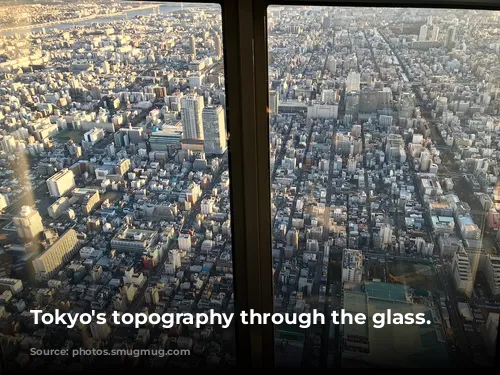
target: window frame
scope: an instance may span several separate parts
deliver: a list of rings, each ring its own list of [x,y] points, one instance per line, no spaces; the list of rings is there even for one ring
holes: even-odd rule
[[[239,312],[251,309],[259,313],[273,313],[272,249],[269,148],[268,97],[267,12],[268,5],[284,6],[289,5],[383,7],[401,7],[500,10],[500,1],[493,0],[385,0],[184,0],[183,3],[202,3],[219,4],[222,12],[222,33],[224,57],[227,126],[230,137],[228,141],[231,204],[233,259],[235,297],[237,366],[244,368],[274,368],[274,327],[270,325],[257,326],[243,325],[238,318]],[[495,359],[497,367],[500,363],[499,335],[496,348],[497,352]],[[0,344],[0,370],[3,366],[2,348]],[[172,0],[159,0],[166,3]]]
[[[260,152],[269,155],[269,128],[267,116],[267,109],[269,105],[268,95],[269,85],[268,69],[267,26],[267,7],[272,6],[333,6],[352,7],[427,8],[495,10],[500,11],[500,0],[400,0],[396,2],[392,0],[247,0],[253,3],[253,11],[252,15],[254,24],[252,41],[254,48],[255,80],[255,87],[256,119],[258,120],[255,124],[259,135],[266,134],[267,138],[260,136],[255,146]],[[258,170],[259,177],[266,187],[270,187],[269,159],[263,161],[260,157],[256,166]],[[267,219],[271,214],[270,198],[268,204],[259,211],[267,215],[256,218],[259,222],[259,227],[267,237],[271,223]],[[500,367],[500,326],[497,337],[495,361],[495,367]],[[270,254],[272,247],[272,234],[266,247],[257,249],[259,254],[264,254],[267,250]],[[260,286],[261,290],[266,290],[273,285],[271,281],[268,286]],[[336,367],[340,366],[341,361],[335,360]],[[261,246],[265,246],[265,241],[260,241]],[[274,339],[272,348],[266,349],[274,351]],[[238,2],[245,2],[245,0],[234,0]],[[263,191],[260,196],[266,196]],[[263,306],[266,311],[269,307]],[[269,191],[267,196],[271,196]]]
[[[235,295],[236,336],[235,341],[237,366],[243,368],[274,368],[274,327],[270,325],[244,325],[239,318],[239,312],[252,310],[258,313],[273,313],[272,253],[269,145],[268,115],[265,109],[268,104],[267,95],[258,94],[267,91],[267,43],[261,44],[267,39],[266,26],[266,16],[267,8],[262,1],[248,0],[187,0],[182,3],[198,3],[217,4],[221,7],[222,21],[223,60],[225,77],[227,130],[229,135],[228,143],[231,207],[231,222],[233,257],[233,271]],[[158,0],[162,2],[172,2],[172,0]]]
[[[221,2],[222,9],[224,64],[226,78],[226,107],[229,136],[229,162],[233,242],[233,252],[235,292],[235,313],[252,309],[258,313],[273,313],[273,304],[271,234],[269,159],[268,126],[267,113],[257,109],[267,105],[267,95],[259,95],[258,92],[266,92],[267,69],[266,64],[255,64],[258,58],[267,63],[267,46],[257,43],[266,37],[265,31],[262,27],[265,22],[265,7],[256,7],[252,1],[238,0],[226,0]],[[237,342],[237,365],[243,368],[272,368],[274,364],[274,334],[272,325],[245,325],[238,319],[236,328]],[[256,25],[262,26],[259,33]],[[255,11],[260,11],[257,19]],[[255,40],[256,33],[260,39]]]

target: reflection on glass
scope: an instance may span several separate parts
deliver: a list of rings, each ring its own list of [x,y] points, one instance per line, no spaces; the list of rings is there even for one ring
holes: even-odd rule
[[[493,364],[500,306],[500,259],[498,252],[500,220],[499,143],[500,112],[498,12],[454,10],[320,7],[268,7],[270,133],[275,311],[280,313],[322,311],[329,317],[332,311],[368,315],[367,324],[317,325],[302,330],[295,325],[276,325],[276,357],[278,366],[407,367],[479,367]],[[409,323],[405,314],[423,314],[423,325],[390,323],[376,329],[389,310]]]
[[[205,312],[211,309],[221,313],[233,311],[233,290],[229,182],[227,155],[221,12],[219,5],[177,4],[83,0],[67,2],[3,2],[0,7],[0,265],[0,363],[10,370],[106,369],[182,367],[217,368],[233,366],[235,354],[233,327],[180,325],[165,330],[160,325],[139,327],[90,324],[69,329],[53,324],[34,325],[29,311],[80,313],[96,312],[143,313]],[[50,350],[67,350],[66,355],[49,355]]]

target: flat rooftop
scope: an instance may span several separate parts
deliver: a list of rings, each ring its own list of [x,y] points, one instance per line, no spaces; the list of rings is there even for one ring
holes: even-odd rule
[[[368,316],[367,325],[344,325],[344,332],[349,335],[368,336],[370,352],[366,354],[356,354],[362,357],[365,362],[385,366],[402,368],[419,367],[434,367],[447,368],[451,367],[446,345],[443,341],[441,329],[435,329],[431,308],[422,304],[414,304],[400,301],[406,294],[406,287],[402,285],[376,282],[366,282],[365,287],[366,293],[350,291],[344,291],[344,304],[346,312],[357,313],[364,313]],[[374,328],[373,315],[378,314],[386,315],[389,308],[392,313],[413,314],[424,313],[427,319],[432,323],[427,325],[387,324],[381,328]]]
[[[366,293],[370,298],[377,299],[388,300],[394,302],[407,302],[407,287],[403,285],[386,283],[376,282],[365,282],[365,289]]]
[[[352,291],[344,291],[344,309],[345,311],[354,315],[358,313],[361,313],[368,317],[368,299],[366,294],[358,292]],[[367,321],[366,324],[362,325],[358,324],[346,325],[344,327],[344,335],[355,336],[369,337],[369,325]]]
[[[428,306],[422,305],[403,303],[394,303],[390,301],[373,299],[369,299],[368,308],[368,312],[370,319],[370,333],[369,337],[370,345],[370,352],[367,359],[371,362],[385,364],[385,363],[404,368],[413,367],[449,367],[450,365],[446,344],[438,341],[438,332],[434,327],[433,322],[429,325],[412,325],[404,324],[398,325],[390,324],[378,329],[374,328],[372,320],[375,313],[386,313],[389,308],[394,313],[411,313],[415,314],[420,313],[425,313],[427,319],[432,322],[432,314]]]

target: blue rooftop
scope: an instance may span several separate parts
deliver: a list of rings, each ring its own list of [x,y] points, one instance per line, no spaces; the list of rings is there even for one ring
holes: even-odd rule
[[[383,283],[377,282],[365,282],[365,288],[366,294],[371,298],[379,299],[388,300],[399,302],[406,302],[407,290],[406,286],[398,284]]]
[[[469,216],[464,216],[459,219],[461,225],[468,224],[474,224],[473,219]]]

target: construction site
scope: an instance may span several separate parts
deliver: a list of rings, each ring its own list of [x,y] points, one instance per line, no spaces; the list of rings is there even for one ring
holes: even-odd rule
[[[386,268],[387,282],[395,284],[400,284],[407,285],[417,290],[437,291],[439,283],[438,284],[437,276],[432,266],[413,262],[409,262],[401,260],[395,260],[386,262]]]

